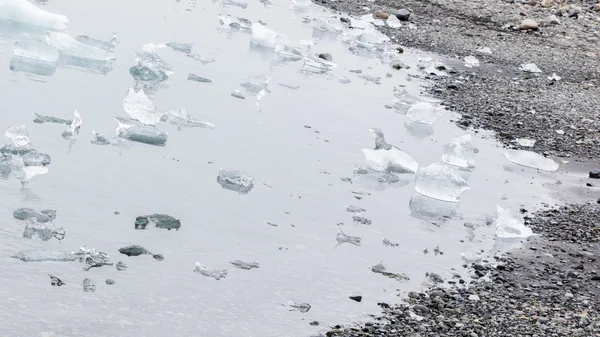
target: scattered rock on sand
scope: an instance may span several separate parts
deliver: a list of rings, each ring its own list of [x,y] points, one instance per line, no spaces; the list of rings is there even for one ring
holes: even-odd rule
[[[408,21],[411,13],[406,9],[401,9],[397,11],[393,14],[401,21]]]
[[[531,19],[525,19],[520,23],[519,28],[521,30],[537,30],[539,27],[538,23],[535,20]]]

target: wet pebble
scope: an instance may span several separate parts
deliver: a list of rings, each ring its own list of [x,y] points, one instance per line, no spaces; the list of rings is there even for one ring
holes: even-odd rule
[[[600,169],[591,169],[589,173],[589,178],[596,179],[600,179]]]
[[[401,9],[393,13],[400,21],[408,21],[411,14],[409,10],[405,9]]]

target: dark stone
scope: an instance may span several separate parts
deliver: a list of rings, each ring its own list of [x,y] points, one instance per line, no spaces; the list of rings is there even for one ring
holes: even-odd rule
[[[135,229],[145,229],[149,222],[148,218],[145,216],[139,216],[136,218],[135,225]]]
[[[600,179],[600,169],[591,169],[589,173],[589,178],[598,179]]]
[[[318,56],[318,57],[327,61],[332,62],[333,60],[332,56],[330,55],[332,54],[326,53],[320,53]]]
[[[595,275],[591,277],[591,280],[596,281],[600,281],[600,275]]]
[[[394,14],[400,21],[408,21],[411,13],[406,9],[401,9],[392,14]]]
[[[319,322],[318,321],[315,321],[308,323],[312,326],[318,326],[319,324]]]
[[[349,298],[357,302],[361,302],[362,300],[362,296],[350,296]]]
[[[340,19],[341,22],[351,24],[351,23],[350,19],[342,17]]]
[[[133,256],[137,256],[151,253],[148,250],[141,246],[135,245],[131,245],[129,246],[123,247],[118,250],[120,253],[126,255],[130,257]]]
[[[61,286],[65,284],[63,281],[56,277],[52,275],[49,275],[51,279],[51,285],[54,286]]]

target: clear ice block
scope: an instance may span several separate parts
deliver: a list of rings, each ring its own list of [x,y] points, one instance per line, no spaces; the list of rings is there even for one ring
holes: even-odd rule
[[[456,166],[461,168],[470,169],[474,168],[475,166],[474,154],[475,152],[471,139],[471,135],[467,135],[469,134],[453,139],[450,143],[444,145],[443,150],[442,161],[450,165]]]
[[[461,193],[469,189],[470,188],[467,182],[454,170],[442,164],[434,163],[426,167],[420,169],[417,174],[415,184],[415,190],[419,193],[434,199],[452,202],[459,202]]]
[[[497,208],[498,216],[496,220],[496,228],[495,235],[500,238],[527,238],[533,234],[532,230],[524,224],[523,218],[519,216],[510,210],[502,208],[498,204]]]

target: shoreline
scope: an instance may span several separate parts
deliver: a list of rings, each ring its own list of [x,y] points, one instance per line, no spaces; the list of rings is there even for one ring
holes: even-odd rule
[[[477,2],[439,0],[407,1],[313,0],[317,4],[336,11],[342,17],[381,13],[393,14],[408,9],[410,15],[400,28],[378,27],[396,45],[439,54],[447,68],[442,76],[430,73],[426,78],[433,84],[425,90],[428,95],[441,100],[447,109],[460,115],[454,122],[461,128],[492,130],[503,147],[533,151],[543,155],[561,157],[570,161],[597,161],[600,153],[600,61],[600,4],[578,0],[567,3],[550,0],[509,2]],[[463,265],[470,277],[449,280],[446,285],[434,286],[422,293],[410,292],[407,298],[395,300],[400,304],[379,303],[383,312],[372,321],[360,324],[331,326],[326,337],[385,336],[600,336],[600,201],[589,192],[586,203],[540,210],[531,214],[522,209],[523,220],[537,234],[527,239],[517,248]],[[447,66],[462,63],[465,56],[474,56],[480,61],[480,67]],[[520,65],[534,63],[542,73],[523,72]],[[525,147],[516,142],[518,138],[536,139],[534,147]],[[537,29],[522,29],[526,18],[536,20]],[[593,189],[600,185],[600,180],[585,178],[585,183]],[[489,48],[491,53],[481,52],[482,48]]]

